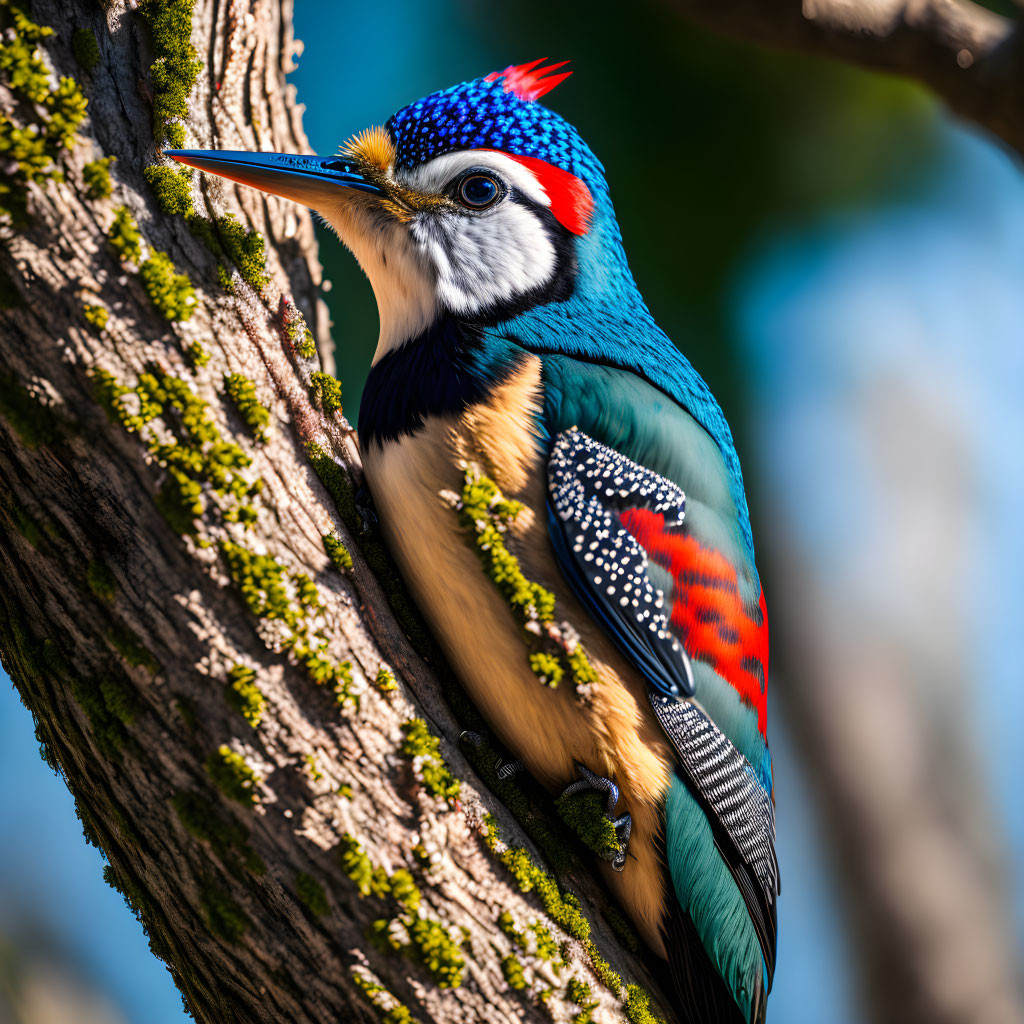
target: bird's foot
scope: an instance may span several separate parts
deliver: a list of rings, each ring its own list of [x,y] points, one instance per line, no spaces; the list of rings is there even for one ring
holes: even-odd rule
[[[474,731],[466,730],[460,734],[460,742],[469,747],[475,755],[487,749],[494,757],[493,772],[499,780],[509,779],[523,771],[525,767],[520,759],[506,761],[498,754],[491,750],[484,736]]]
[[[354,499],[356,510],[360,520],[361,532],[365,535],[374,533],[378,526],[378,518],[373,497],[366,484],[362,483],[358,487]]]
[[[585,845],[611,864],[616,871],[623,870],[627,857],[631,827],[631,816],[627,813],[615,816],[619,795],[618,787],[609,779],[595,774],[579,762],[574,762],[579,778],[568,786],[556,800],[556,806],[563,819],[577,834]]]

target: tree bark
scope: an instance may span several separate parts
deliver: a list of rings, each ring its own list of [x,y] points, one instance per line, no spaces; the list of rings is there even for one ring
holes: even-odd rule
[[[540,853],[464,756],[456,740],[474,712],[449,710],[459,694],[417,620],[377,538],[361,531],[352,495],[361,475],[355,433],[310,387],[319,359],[304,356],[298,309],[322,343],[327,341],[314,233],[309,214],[291,205],[211,178],[193,181],[191,220],[163,212],[143,171],[168,164],[153,141],[154,107],[168,102],[166,43],[155,39],[150,7],[50,2],[34,5],[31,18],[56,30],[41,46],[54,72],[77,77],[90,102],[75,145],[59,159],[64,178],[26,186],[27,218],[21,227],[4,226],[0,270],[0,588],[3,662],[35,720],[44,755],[67,781],[87,834],[109,860],[108,879],[126,895],[199,1021],[402,1021],[401,1003],[420,1021],[539,1021],[579,1012],[565,988],[573,976],[590,984],[595,1021],[622,1019],[627,992],[600,959],[663,999],[612,908],[575,854],[562,861],[559,881],[580,899],[593,938],[575,911],[539,873]],[[190,31],[201,65],[188,97],[188,146],[305,152],[300,112],[285,78],[293,52],[290,0],[196,1]],[[159,250],[193,283],[196,299],[186,319],[166,320],[145,267]],[[495,779],[493,751],[476,762],[552,852],[566,852],[565,837],[530,804],[529,783]],[[229,212],[264,236],[267,278],[232,267]],[[106,238],[122,205],[142,230],[141,252],[121,260]],[[407,723],[425,719],[462,791],[438,799],[444,767]],[[0,105],[15,126],[43,115],[0,75]],[[112,196],[91,198],[84,165],[114,155]],[[252,382],[255,393],[229,400],[229,373]],[[99,58],[88,72],[71,55],[91,64],[81,31],[95,33]],[[325,552],[325,535],[347,547],[352,565]],[[494,812],[503,842],[526,848],[532,861],[507,851],[485,813]],[[547,926],[560,952],[546,950],[532,924]],[[253,397],[271,413],[262,425]]]
[[[930,87],[954,112],[981,125],[1024,155],[1024,35],[1020,19],[1012,20],[966,0],[773,0],[666,0],[683,16],[721,33],[768,46],[842,60],[873,69],[911,77]]]

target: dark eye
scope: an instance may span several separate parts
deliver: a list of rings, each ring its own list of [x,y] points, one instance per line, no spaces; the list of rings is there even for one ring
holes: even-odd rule
[[[487,208],[495,202],[501,193],[497,180],[487,175],[477,173],[470,175],[463,179],[458,188],[458,197],[465,206],[477,210]]]

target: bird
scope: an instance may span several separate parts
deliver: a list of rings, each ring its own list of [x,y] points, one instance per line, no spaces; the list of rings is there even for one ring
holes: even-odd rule
[[[178,162],[296,201],[314,210],[355,256],[375,292],[381,327],[357,421],[365,476],[384,540],[458,677],[498,738],[551,794],[595,795],[612,834],[595,863],[651,951],[666,961],[679,1019],[696,1024],[761,1024],[775,968],[779,885],[771,758],[767,738],[768,626],[739,459],[724,413],[696,369],[658,326],[631,274],[603,166],[576,128],[541,100],[573,72],[544,57],[429,94],[349,139],[334,156],[195,150],[164,151]]]

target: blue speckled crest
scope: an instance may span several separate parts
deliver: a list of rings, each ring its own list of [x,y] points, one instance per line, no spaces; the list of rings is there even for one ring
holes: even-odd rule
[[[505,77],[475,79],[429,95],[401,109],[388,120],[387,128],[397,147],[397,169],[409,169],[447,152],[469,149],[490,148],[546,161],[581,178],[592,190],[605,188],[603,167],[574,127],[557,114],[535,100],[521,99],[513,90],[506,91]]]

